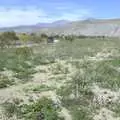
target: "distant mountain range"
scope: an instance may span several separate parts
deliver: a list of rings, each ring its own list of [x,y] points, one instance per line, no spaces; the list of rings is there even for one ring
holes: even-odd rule
[[[50,35],[53,34],[57,34],[72,35],[70,34],[75,35],[82,35],[97,36],[109,36],[120,37],[120,19],[100,19],[88,18],[88,19],[77,21],[70,22],[67,24],[61,27],[48,28],[44,28],[38,31],[41,33],[46,33]]]
[[[60,27],[65,25],[69,23],[71,21],[63,20],[58,20],[60,21],[56,21],[51,23],[39,23],[35,25],[38,27],[44,28],[51,27]]]
[[[67,34],[78,35],[89,35],[93,36],[97,35],[114,36],[119,36],[120,38],[120,19],[99,19],[89,18],[87,19],[78,21],[74,21],[62,20],[56,21],[52,23],[39,23],[35,25],[25,26],[21,26],[5,28],[0,28],[1,33],[2,32],[7,31],[24,32],[29,32],[45,33],[49,35],[54,34],[62,34],[69,35]]]
[[[48,28],[61,27],[68,24],[69,23],[71,22],[67,20],[59,20],[51,23],[38,23],[34,25],[28,25],[24,26],[26,25],[22,26],[23,25],[19,26],[11,27],[0,28],[0,30],[1,32],[8,31],[23,32],[35,32],[39,30],[44,28]]]

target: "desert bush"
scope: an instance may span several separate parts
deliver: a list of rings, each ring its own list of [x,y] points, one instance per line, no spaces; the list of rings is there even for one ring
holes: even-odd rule
[[[80,105],[79,107],[77,106],[72,107],[71,110],[72,108],[72,113],[71,113],[73,117],[74,120],[93,120],[93,117],[91,109]]]
[[[0,76],[0,88],[4,88],[10,86],[14,84],[14,80],[10,80],[7,76],[1,75]]]
[[[12,58],[11,51],[9,49],[9,54],[7,50],[4,51],[0,51],[0,71],[4,71],[4,68],[6,68],[7,59],[8,60]]]
[[[20,113],[21,112],[20,109],[15,103],[6,102],[2,105],[4,109],[4,115],[5,113],[6,117],[10,118],[14,116],[14,115],[18,116]]]
[[[41,55],[36,55],[33,60],[33,64],[36,65],[46,65],[52,63],[56,62],[55,61],[55,58],[51,56],[44,55],[40,54]]]
[[[53,74],[65,74],[69,73],[69,69],[66,65],[59,62],[55,64],[54,64],[50,67],[50,71],[51,70]]]
[[[35,66],[32,64],[32,58],[31,60],[30,56],[23,57],[25,56],[23,55],[21,55],[23,53],[20,53],[20,55],[20,56],[16,54],[16,49],[12,50],[14,51],[10,50],[10,52],[6,50],[7,51],[1,52],[0,53],[0,59],[1,57],[0,62],[0,71],[4,71],[4,69],[6,69],[12,71],[14,75],[12,76],[22,80],[24,79],[24,80],[26,79],[27,80],[31,78],[32,78],[32,76],[36,71],[34,69]]]
[[[58,116],[58,112],[60,111],[60,108],[56,108],[56,107],[53,102],[52,100],[45,98],[43,98],[35,102],[28,105],[26,104],[21,105],[17,105],[14,103],[6,103],[3,105],[5,112],[5,114],[9,117],[13,117],[11,116],[15,115],[19,118],[22,118],[26,120],[45,120],[43,119],[48,120],[65,120],[63,119]],[[44,118],[41,118],[42,117]]]
[[[27,80],[32,80],[34,72],[35,74],[36,72],[36,71],[32,69],[28,70],[24,69],[23,71],[18,72],[13,76],[19,79],[19,80],[23,80],[20,82],[24,82],[22,83],[29,81]]]
[[[3,48],[8,47],[14,43],[15,41],[19,40],[19,39],[15,32],[13,31],[11,32],[3,32],[0,36],[0,48]]]
[[[24,116],[26,120],[28,119],[29,120],[37,119],[36,116],[37,118],[37,114],[42,113],[43,113],[44,117],[44,119],[49,120],[54,120],[58,119],[59,120],[58,113],[57,115],[57,110],[54,105],[52,101],[48,99],[44,98],[40,99],[42,100],[39,100],[31,105],[23,105],[24,111],[23,112],[23,116]]]
[[[27,47],[23,47],[21,48],[17,48],[16,51],[16,55],[17,55],[21,58],[22,57],[26,58],[31,56],[31,58],[33,54],[33,50],[31,48]]]
[[[110,106],[108,106],[108,110],[109,109],[115,113],[114,115],[117,117],[120,117],[120,104],[119,103],[115,103]]]
[[[12,100],[14,104],[19,105],[23,102],[23,99],[17,98],[18,97],[12,99]]]
[[[119,72],[113,67],[112,68],[111,64],[107,63],[107,61],[105,62],[98,62],[100,63],[96,64],[96,68],[94,70],[93,68],[93,73],[95,73],[91,75],[93,75],[93,81],[99,85],[100,86],[104,88],[108,88],[113,90],[117,90],[120,86],[120,79],[119,81],[120,76]]]
[[[68,81],[66,86],[62,86],[61,88],[57,90],[57,94],[62,97],[61,98],[61,99],[63,106],[65,106],[69,111],[70,109],[70,113],[71,113],[74,120],[92,120],[93,115],[91,114],[96,111],[93,111],[92,108],[93,107],[92,103],[94,95],[94,94],[91,89],[91,87],[93,83],[92,79],[92,75],[91,75],[93,67],[90,67],[94,64],[92,64],[88,61],[74,61],[70,64],[76,68],[76,71],[73,71],[72,75],[71,73],[71,80]]]
[[[27,80],[33,77],[31,76],[35,73],[37,72],[33,69],[35,67],[32,65],[30,65],[26,62],[21,60],[21,61],[16,60],[18,59],[14,59],[12,60],[8,60],[7,65],[6,63],[6,67],[8,70],[12,70],[13,71],[15,75],[13,76],[19,79],[24,80],[26,79]]]

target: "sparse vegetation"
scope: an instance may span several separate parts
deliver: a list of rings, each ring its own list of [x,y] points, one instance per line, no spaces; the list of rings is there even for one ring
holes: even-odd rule
[[[30,87],[29,85],[29,88],[25,88],[25,90],[24,88],[25,92],[32,92],[37,93],[45,91],[54,90],[54,88],[44,85],[36,85],[38,86],[34,86]]]
[[[99,36],[95,37],[85,36],[54,36],[58,39],[60,39],[59,43],[47,44],[40,42],[35,42],[40,44],[37,46],[33,46],[29,47],[25,46],[16,48],[15,46],[8,48],[3,49],[0,53],[0,88],[5,88],[0,90],[0,97],[4,99],[0,99],[1,105],[5,99],[6,102],[6,98],[8,100],[3,106],[6,119],[12,119],[13,115],[17,117],[17,119],[34,120],[39,119],[40,116],[44,116],[46,120],[68,120],[68,118],[72,120],[97,120],[93,118],[97,115],[101,115],[101,109],[105,108],[113,112],[116,118],[120,118],[120,111],[118,107],[120,102],[119,87],[120,89],[120,57],[119,50],[120,43],[119,39],[115,38],[108,38]],[[47,39],[49,36],[42,34],[39,40]],[[11,77],[9,77],[9,74],[2,74],[10,71],[12,72]],[[36,34],[31,34],[32,38],[36,37]],[[67,113],[64,112],[63,108],[67,109]],[[4,91],[7,95],[2,94]],[[11,85],[16,84],[13,86]]]
[[[6,103],[3,105],[5,112],[5,113],[8,117],[9,118],[13,116],[14,115],[18,116],[16,117],[19,118],[25,118],[25,120],[39,120],[43,119],[44,120],[44,119],[49,120],[64,120],[64,119],[59,117],[57,112],[60,111],[60,108],[56,108],[53,102],[53,101],[50,100],[46,98],[43,98],[29,105],[25,104],[21,105],[17,105],[14,103]]]

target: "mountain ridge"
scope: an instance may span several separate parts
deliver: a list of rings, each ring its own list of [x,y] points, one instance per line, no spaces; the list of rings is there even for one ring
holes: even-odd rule
[[[88,35],[92,36],[99,35],[112,36],[116,36],[120,37],[120,18],[114,19],[95,19],[92,18],[88,19],[76,21],[59,20],[51,23],[39,23],[34,25],[26,26],[20,26],[5,28],[0,28],[1,33],[2,32],[7,31],[24,32],[30,32],[28,33],[34,32],[41,33],[45,33],[49,35],[54,34],[63,34],[67,35],[71,34],[76,35]]]
[[[48,23],[47,22],[45,23],[38,23],[34,25],[22,25],[10,27],[4,27],[0,28],[0,31],[5,32],[6,31],[10,31],[23,32],[32,32],[32,30],[35,30],[43,28],[57,27],[59,27],[67,24],[71,21],[65,20],[59,20],[57,21],[56,21]]]

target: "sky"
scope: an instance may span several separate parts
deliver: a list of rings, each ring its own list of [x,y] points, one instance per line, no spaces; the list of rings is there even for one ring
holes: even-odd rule
[[[7,27],[23,25],[31,25],[39,23],[52,22],[58,20],[68,20],[73,21],[85,19],[90,18],[99,18],[103,19],[120,18],[120,0],[0,0],[0,27]]]

